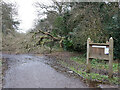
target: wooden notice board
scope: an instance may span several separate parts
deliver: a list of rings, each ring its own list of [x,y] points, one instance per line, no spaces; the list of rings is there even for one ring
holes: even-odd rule
[[[89,53],[90,51],[89,55],[89,59],[90,58],[100,59],[109,60],[109,44],[101,44],[101,45],[94,43],[89,43],[89,49],[90,47]]]
[[[88,38],[87,43],[87,70],[90,71],[90,65],[89,60],[92,59],[108,60],[109,60],[109,76],[112,77],[112,72],[113,58],[113,40],[112,36],[109,40],[109,43],[108,41],[105,43],[93,43],[90,38]]]

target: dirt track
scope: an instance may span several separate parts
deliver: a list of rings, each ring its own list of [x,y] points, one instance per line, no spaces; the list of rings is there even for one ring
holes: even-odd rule
[[[47,58],[44,56],[36,56],[24,54],[25,55],[15,55],[3,54],[3,58],[5,58],[8,64],[8,68],[5,72],[5,77],[2,79],[4,80],[3,84],[3,88],[86,88],[87,86],[79,79],[72,77],[66,75],[61,72],[58,71],[53,68],[49,65],[47,64],[48,62]]]

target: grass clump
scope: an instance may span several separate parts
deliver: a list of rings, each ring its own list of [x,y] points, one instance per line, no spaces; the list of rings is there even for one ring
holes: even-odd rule
[[[109,66],[108,61],[100,60],[96,59],[92,59],[90,62],[91,64],[91,68],[100,69],[108,70],[109,68]],[[82,55],[75,57],[71,57],[70,60],[74,61],[82,65],[82,64],[86,64],[86,58],[83,56]],[[116,73],[118,72],[118,63],[113,63],[113,72]]]
[[[114,77],[110,79],[108,76],[109,75],[101,75],[97,73],[86,73],[86,72],[82,70],[78,70],[71,66],[69,68],[72,70],[76,73],[83,77],[85,79],[95,81],[102,82],[106,82],[111,84],[115,84],[118,85],[119,83],[119,78],[118,77]]]
[[[109,78],[108,75],[103,75],[96,73],[92,73],[94,72],[87,73],[84,67],[79,68],[81,69],[75,68],[75,66],[71,65],[70,65],[66,62],[62,61],[61,65],[62,64],[65,66],[70,67],[68,68],[81,76],[85,79],[91,80],[94,81],[102,82],[106,82],[110,84],[113,84],[118,85],[119,83],[119,77],[116,76],[112,78]],[[109,66],[108,65],[108,61],[101,60],[95,59],[94,59],[90,61],[91,65],[91,67],[99,70],[100,69],[104,69],[108,70]],[[83,56],[81,55],[76,57],[72,57],[69,59],[79,64],[80,65],[84,65],[82,64],[86,65],[86,58]],[[113,63],[113,72],[116,73],[118,72],[118,63]]]

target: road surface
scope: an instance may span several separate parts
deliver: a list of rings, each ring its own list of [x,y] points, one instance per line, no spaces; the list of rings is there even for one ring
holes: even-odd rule
[[[2,57],[6,59],[8,64],[8,68],[5,72],[5,75],[3,79],[3,88],[87,88],[87,86],[79,79],[65,75],[61,72],[56,71],[55,69],[50,66],[51,65],[46,64],[47,61],[45,56],[38,56],[23,54],[19,55],[15,55],[3,54],[3,56]]]

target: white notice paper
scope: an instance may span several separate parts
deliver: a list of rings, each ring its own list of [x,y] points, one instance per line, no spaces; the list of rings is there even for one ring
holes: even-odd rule
[[[105,48],[104,52],[105,54],[109,54],[109,48]]]
[[[102,46],[92,45],[92,47],[99,48],[106,48],[106,46]]]

